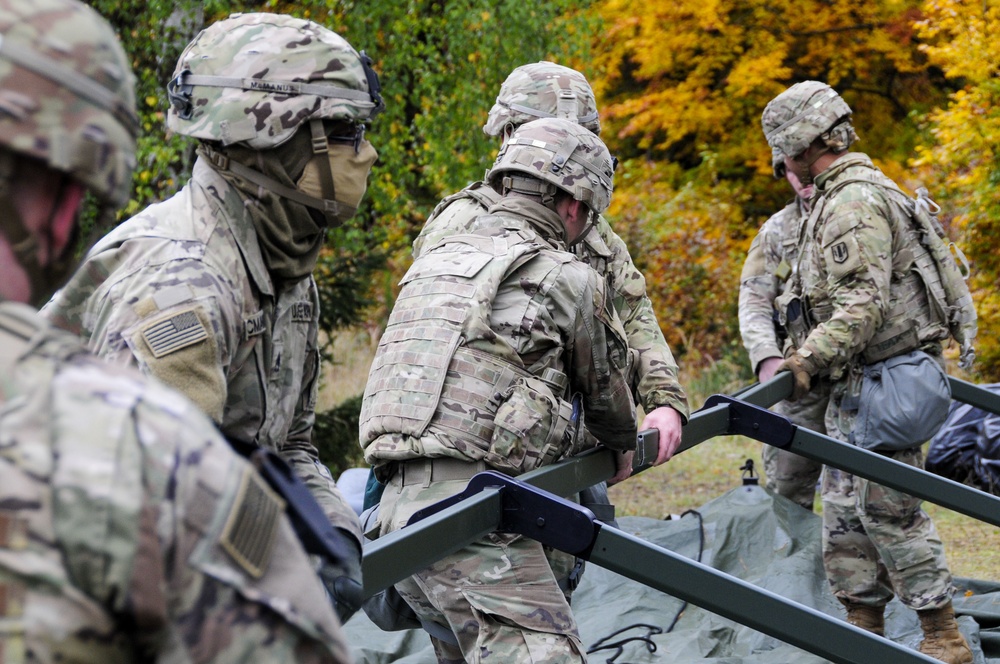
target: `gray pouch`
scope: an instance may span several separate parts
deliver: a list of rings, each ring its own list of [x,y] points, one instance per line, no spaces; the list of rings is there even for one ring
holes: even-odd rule
[[[935,358],[922,351],[916,350],[865,366],[856,422],[849,439],[852,444],[871,451],[888,452],[917,447],[933,437],[946,420],[951,400],[951,391],[947,376]]]

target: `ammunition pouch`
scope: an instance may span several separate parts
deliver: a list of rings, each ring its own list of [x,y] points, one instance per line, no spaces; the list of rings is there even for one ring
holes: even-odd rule
[[[573,447],[576,426],[569,428],[574,416],[573,404],[559,397],[565,388],[566,375],[549,370],[559,378],[547,380],[533,376],[519,377],[505,393],[503,401],[496,412],[494,429],[489,448],[484,458],[486,463],[502,472],[517,475],[552,463]]]
[[[795,347],[802,347],[811,330],[811,325],[806,302],[804,298],[789,290],[777,298],[775,302],[778,314],[779,325],[787,332],[787,337]]]

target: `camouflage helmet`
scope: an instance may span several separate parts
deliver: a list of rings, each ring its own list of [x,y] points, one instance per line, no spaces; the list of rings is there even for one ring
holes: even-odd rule
[[[488,136],[500,136],[505,126],[509,124],[515,127],[539,118],[559,117],[574,121],[596,134],[600,134],[600,123],[593,91],[587,79],[579,72],[570,68],[546,61],[516,67],[503,83],[483,129]]]
[[[280,14],[248,13],[233,15],[206,28],[186,48],[180,57],[167,91],[171,103],[167,117],[167,127],[178,133],[204,140],[216,141],[225,146],[238,143],[257,150],[274,148],[290,139],[303,124],[313,120],[337,120],[360,125],[369,121],[384,108],[377,76],[365,52],[359,53],[343,38],[317,23]]]
[[[129,62],[112,28],[96,11],[76,0],[0,0],[0,145],[15,153],[38,159],[52,169],[66,173],[94,193],[105,205],[119,206],[129,199],[139,125],[135,104],[134,79]]]
[[[549,118],[532,121],[518,127],[502,147],[491,170],[487,174],[487,181],[495,188],[502,191],[513,189],[521,192],[545,195],[557,189],[570,194],[573,199],[581,201],[597,214],[603,213],[609,206],[613,189],[613,177],[616,164],[603,142],[594,134],[581,125],[567,119]]]
[[[835,125],[842,124],[850,118],[852,111],[845,101],[829,85],[816,81],[804,81],[791,86],[768,103],[762,115],[761,122],[768,144],[791,158],[798,156],[808,148],[814,140],[828,133]],[[852,127],[843,149],[856,137]],[[830,146],[836,149],[842,146]]]

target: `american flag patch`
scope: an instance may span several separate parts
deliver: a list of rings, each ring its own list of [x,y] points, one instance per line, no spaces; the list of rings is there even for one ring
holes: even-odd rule
[[[157,359],[191,345],[202,341],[208,338],[208,333],[205,327],[193,309],[175,314],[168,318],[151,324],[142,330],[142,335]]]

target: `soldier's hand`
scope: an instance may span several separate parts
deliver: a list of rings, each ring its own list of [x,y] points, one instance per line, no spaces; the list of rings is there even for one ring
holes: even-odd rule
[[[775,373],[786,371],[792,372],[794,381],[792,394],[790,400],[795,401],[803,397],[809,392],[811,385],[811,368],[808,362],[800,355],[796,353],[791,355],[780,364]]]
[[[651,429],[658,429],[659,450],[653,465],[660,465],[670,459],[680,445],[683,422],[679,412],[670,406],[661,406],[651,411],[643,420],[640,430]]]
[[[627,479],[631,476],[634,453],[634,449],[628,451],[615,453],[616,467],[617,472],[613,477],[608,480],[607,484],[610,486]]]
[[[341,623],[346,623],[361,606],[363,586],[362,582],[361,550],[352,536],[346,535],[345,540],[351,542],[352,558],[334,566],[323,561],[319,569],[319,575]]]
[[[768,382],[778,371],[778,367],[783,363],[783,358],[775,356],[776,357],[769,357],[762,361],[761,362],[758,367],[758,379],[760,383]]]

